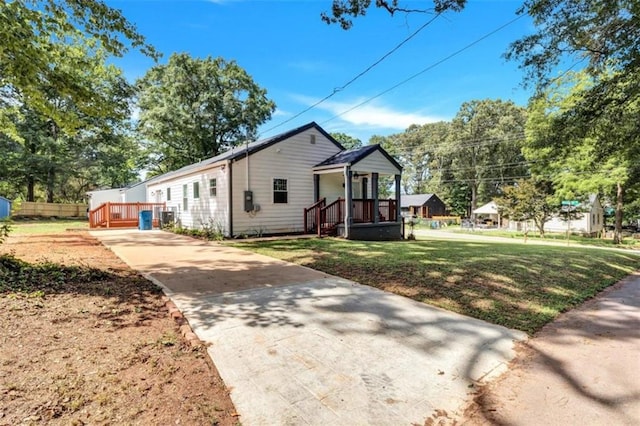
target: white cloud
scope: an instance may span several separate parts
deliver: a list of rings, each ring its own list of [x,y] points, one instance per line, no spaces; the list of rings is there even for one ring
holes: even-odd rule
[[[277,109],[273,112],[272,117],[280,117],[289,116],[293,114],[288,111],[284,110],[277,108],[275,108]]]
[[[342,102],[326,101],[315,107],[315,108],[329,112],[341,120],[356,126],[367,126],[373,128],[403,130],[413,124],[424,124],[431,123],[443,120],[443,118],[431,115],[427,115],[419,111],[410,112],[398,110],[388,106],[382,105],[378,102],[373,101],[360,105],[365,99],[357,99],[349,102]],[[297,100],[311,106],[317,101],[309,97],[303,96],[294,96]]]

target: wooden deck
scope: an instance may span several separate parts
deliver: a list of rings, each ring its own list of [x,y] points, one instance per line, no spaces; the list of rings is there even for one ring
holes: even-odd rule
[[[91,229],[102,228],[137,228],[139,225],[139,215],[141,211],[147,210],[152,211],[152,223],[153,227],[159,227],[159,212],[165,210],[167,203],[105,203],[93,210],[89,211],[89,225]]]

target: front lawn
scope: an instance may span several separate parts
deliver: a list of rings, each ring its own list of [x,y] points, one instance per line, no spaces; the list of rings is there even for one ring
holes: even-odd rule
[[[326,238],[319,239],[279,240],[255,242],[248,241],[234,242],[234,246],[306,266],[457,312],[532,334],[551,321],[560,313],[578,305],[637,269],[639,253],[571,247],[439,240],[386,242],[361,242]]]
[[[42,218],[36,219],[22,219],[14,220],[11,224],[11,235],[53,234],[64,232],[69,229],[78,230],[88,230],[89,228],[88,220],[76,219],[58,219],[52,218],[48,219]]]
[[[640,240],[630,236],[624,237],[621,243],[617,245],[613,243],[613,238],[599,238],[570,234],[569,241],[571,245],[576,244],[590,246],[618,248],[627,248],[636,249],[640,248]],[[491,237],[502,237],[516,239],[522,241],[524,240],[524,233],[520,231],[516,231],[492,229],[471,230],[467,228],[453,227],[441,228],[443,231],[474,235],[481,235]],[[528,233],[528,239],[533,240],[550,242],[567,243],[566,233],[546,232],[544,238],[540,236],[538,231],[533,230]],[[415,227],[421,230],[429,228],[423,227]],[[439,230],[433,230],[435,233]]]

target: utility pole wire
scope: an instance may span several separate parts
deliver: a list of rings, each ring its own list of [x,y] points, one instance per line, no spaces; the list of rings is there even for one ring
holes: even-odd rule
[[[440,12],[433,17],[392,49],[386,53],[379,59],[341,86],[334,88],[332,92],[315,103],[293,116],[262,132],[262,134],[267,133],[293,120],[321,104],[343,90],[370,71],[395,52],[438,18],[442,12]]]
[[[520,15],[479,38],[438,61],[391,87],[336,115],[319,124],[324,124],[352,111],[405,84],[424,73],[451,59],[452,58],[469,49],[482,41],[512,24],[525,16],[526,15]]]

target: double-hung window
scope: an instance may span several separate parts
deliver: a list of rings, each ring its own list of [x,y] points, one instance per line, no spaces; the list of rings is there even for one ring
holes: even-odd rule
[[[193,182],[193,195],[194,199],[199,199],[199,182]]]
[[[217,196],[217,179],[215,178],[209,180],[209,188],[210,196],[213,197]]]
[[[288,184],[287,179],[279,178],[273,178],[273,203],[288,203]]]
[[[189,185],[185,184],[183,186],[183,211],[188,211],[188,186]]]

